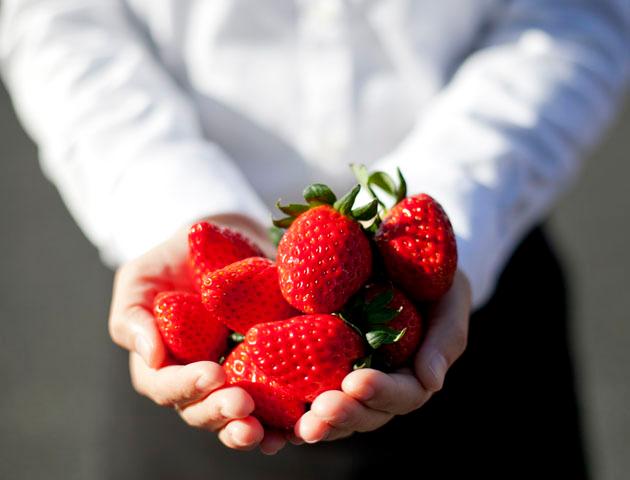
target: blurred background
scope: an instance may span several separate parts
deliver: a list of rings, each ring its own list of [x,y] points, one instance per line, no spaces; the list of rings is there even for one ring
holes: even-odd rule
[[[2,271],[0,278],[0,375],[3,393],[0,397],[0,479],[91,479],[108,478],[113,466],[100,464],[99,450],[106,444],[103,410],[115,408],[106,401],[112,378],[128,375],[123,352],[111,345],[106,326],[113,273],[101,265],[96,251],[83,236],[67,212],[55,189],[41,175],[34,147],[18,124],[5,91],[0,89],[0,155],[3,167],[0,179],[0,263]],[[619,480],[628,478],[630,461],[630,296],[626,291],[630,266],[630,235],[628,183],[630,176],[630,111],[628,103],[621,118],[616,122],[605,141],[590,158],[577,185],[558,205],[549,225],[557,244],[569,276],[574,321],[573,343],[582,398],[588,451],[596,480]],[[129,386],[128,397],[142,410],[147,405],[133,395]],[[118,434],[131,436],[122,417]],[[172,414],[173,428],[182,428]]]

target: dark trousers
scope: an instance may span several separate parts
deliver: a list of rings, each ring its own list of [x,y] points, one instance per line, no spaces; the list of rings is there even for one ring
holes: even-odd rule
[[[565,284],[556,258],[540,229],[535,229],[521,244],[506,267],[493,298],[471,318],[469,345],[466,352],[448,373],[444,388],[416,413],[397,418],[376,432],[355,435],[343,441],[287,448],[274,457],[266,457],[257,452],[234,452],[223,447],[212,434],[193,430],[185,426],[174,412],[154,406],[131,391],[122,352],[112,369],[112,398],[104,467],[108,477],[119,479],[221,479],[233,475],[243,478],[268,479],[344,479],[389,478],[393,475],[423,479],[444,478],[547,478],[580,479],[587,478],[568,340]]]

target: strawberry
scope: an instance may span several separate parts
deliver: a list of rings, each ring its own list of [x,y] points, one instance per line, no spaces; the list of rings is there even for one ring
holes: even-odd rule
[[[379,217],[372,225],[371,231],[375,231],[374,239],[389,277],[415,301],[431,301],[437,299],[447,292],[452,284],[457,265],[457,249],[455,237],[449,218],[437,201],[427,194],[419,194],[408,197],[406,183],[399,169],[398,172],[399,186],[385,172],[374,172],[369,175],[364,165],[353,165],[352,167],[359,181],[383,208],[385,213],[381,223]],[[374,185],[395,198],[395,206],[387,212],[384,205],[373,189]]]
[[[195,224],[190,228],[188,237],[189,247],[189,260],[195,285],[200,289],[205,275],[211,272],[224,267],[232,263],[249,257],[264,256],[259,247],[237,232],[226,227],[221,227],[208,222],[200,222]]]
[[[269,380],[251,360],[246,345],[241,342],[230,354],[223,365],[226,376],[226,385],[241,387],[249,393],[254,401],[255,407],[253,415],[267,426],[284,430],[291,430],[297,421],[306,410],[306,402],[297,398],[291,393],[289,388],[284,387],[273,381]]]
[[[180,291],[168,291],[157,294],[154,301],[154,314],[158,328],[169,351],[174,358],[183,364],[206,360],[217,361],[225,351],[227,346],[228,329],[215,319],[211,315],[204,307],[198,294]]]
[[[447,292],[452,284],[457,265],[457,250],[455,236],[448,217],[438,202],[427,194],[419,194],[404,199],[394,206],[385,217],[378,229],[374,238],[390,278],[416,301],[429,301],[438,299]]]
[[[279,242],[277,259],[280,288],[286,301],[304,313],[331,313],[339,310],[347,301],[368,279],[372,270],[372,254],[370,244],[358,220],[369,220],[375,216],[377,205],[375,201],[361,208],[352,210],[352,206],[360,188],[359,184],[348,194],[338,201],[330,189],[324,185],[316,184],[308,187],[303,194],[309,205],[290,205],[277,207],[291,216],[274,222],[275,226],[288,228]]]
[[[352,371],[354,362],[363,356],[364,349],[362,339],[355,329],[337,316],[325,314],[302,315],[282,321],[258,324],[248,331],[242,344],[247,350],[251,360],[268,380],[287,388],[295,397],[311,403],[316,396],[327,390],[340,389],[343,378]]]
[[[250,327],[257,323],[274,321],[288,318],[298,314],[285,300],[280,291],[278,283],[278,274],[276,265],[269,259],[258,257],[253,257],[230,264],[223,268],[210,273],[205,278],[202,287],[202,300],[204,305],[214,318],[238,333],[245,334]]]
[[[405,364],[415,353],[420,343],[422,332],[422,320],[421,316],[411,301],[400,291],[390,285],[382,284],[372,284],[365,287],[363,294],[363,301],[360,320],[365,324],[366,336],[368,342],[381,356],[387,366],[391,368],[397,368]]]

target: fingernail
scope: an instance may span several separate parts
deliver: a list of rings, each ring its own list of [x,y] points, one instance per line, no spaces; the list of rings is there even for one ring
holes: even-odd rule
[[[134,341],[134,348],[136,352],[140,355],[148,366],[150,366],[151,350],[151,345],[149,341],[141,334],[137,334]]]
[[[201,373],[195,384],[195,387],[200,391],[204,391],[208,389],[212,382],[212,380],[211,376],[206,373]]]
[[[265,450],[261,448],[261,452],[265,455],[270,456],[276,455],[283,447],[279,447],[272,450]]]
[[[441,389],[443,385],[444,379],[447,369],[447,364],[445,358],[440,353],[435,353],[431,359],[429,363],[429,369],[433,375],[436,381],[437,390]]]
[[[318,442],[326,440],[330,434],[330,430],[328,430],[318,438],[314,439],[306,440],[305,438],[305,442],[309,444],[313,444]]]
[[[309,444],[313,444],[318,442],[321,441],[321,437],[317,438],[313,438],[309,439],[304,438],[305,443]]]

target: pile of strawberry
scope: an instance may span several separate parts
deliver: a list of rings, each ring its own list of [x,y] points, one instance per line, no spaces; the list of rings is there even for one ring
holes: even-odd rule
[[[238,233],[206,222],[194,224],[189,231],[189,259],[197,292],[173,291],[157,294],[153,310],[160,331],[173,360],[182,363],[209,360],[223,362],[228,385],[240,386],[250,393],[255,403],[254,415],[269,427],[290,430],[316,396],[325,391],[340,388],[343,378],[355,368],[368,367],[391,369],[405,365],[417,350],[423,331],[421,309],[423,302],[436,300],[450,288],[457,265],[455,238],[448,218],[439,204],[425,193],[406,197],[406,183],[398,171],[398,184],[384,172],[368,173],[364,166],[352,166],[360,184],[339,200],[326,185],[314,184],[304,190],[305,204],[277,205],[288,217],[273,222],[281,235],[278,245],[276,263],[264,257],[260,249]],[[374,198],[365,206],[352,208],[362,187]],[[388,210],[377,191],[394,197],[394,206]]]

